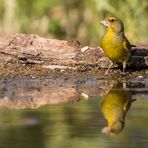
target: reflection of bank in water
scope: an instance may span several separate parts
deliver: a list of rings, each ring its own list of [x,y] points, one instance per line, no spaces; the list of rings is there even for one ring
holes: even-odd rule
[[[103,114],[107,121],[107,126],[102,129],[102,132],[108,134],[117,134],[121,132],[123,130],[125,121],[125,116],[130,107],[132,102],[136,100],[133,100],[129,91],[125,90],[120,88],[121,89],[113,89],[115,88],[111,89],[107,95],[105,96],[101,105],[101,110]]]

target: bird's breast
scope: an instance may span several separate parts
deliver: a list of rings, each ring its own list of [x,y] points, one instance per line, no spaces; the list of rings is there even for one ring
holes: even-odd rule
[[[109,32],[108,31],[102,39],[101,42],[101,46],[103,49],[106,56],[113,61],[118,62],[123,62],[125,58],[126,59],[127,58],[128,60],[128,57],[126,57],[127,55],[127,51],[124,49],[123,44],[123,38],[121,37],[117,37],[116,34]]]

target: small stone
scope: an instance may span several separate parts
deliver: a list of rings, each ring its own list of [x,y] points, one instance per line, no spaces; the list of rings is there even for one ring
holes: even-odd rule
[[[81,52],[84,52],[90,48],[88,46],[84,46],[86,47],[81,48]]]
[[[80,93],[82,94],[80,95],[86,99],[90,98],[89,97],[87,94],[83,93]]]
[[[137,77],[139,78],[143,78],[143,76],[141,75],[139,76]]]

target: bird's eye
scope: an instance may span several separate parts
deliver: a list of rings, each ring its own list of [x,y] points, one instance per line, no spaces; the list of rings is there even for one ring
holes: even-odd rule
[[[114,19],[109,20],[112,22],[114,22]]]

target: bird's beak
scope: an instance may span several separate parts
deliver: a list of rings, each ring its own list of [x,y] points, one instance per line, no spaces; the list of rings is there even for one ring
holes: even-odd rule
[[[109,27],[110,24],[108,20],[106,19],[105,19],[100,22],[100,23],[107,27]]]

